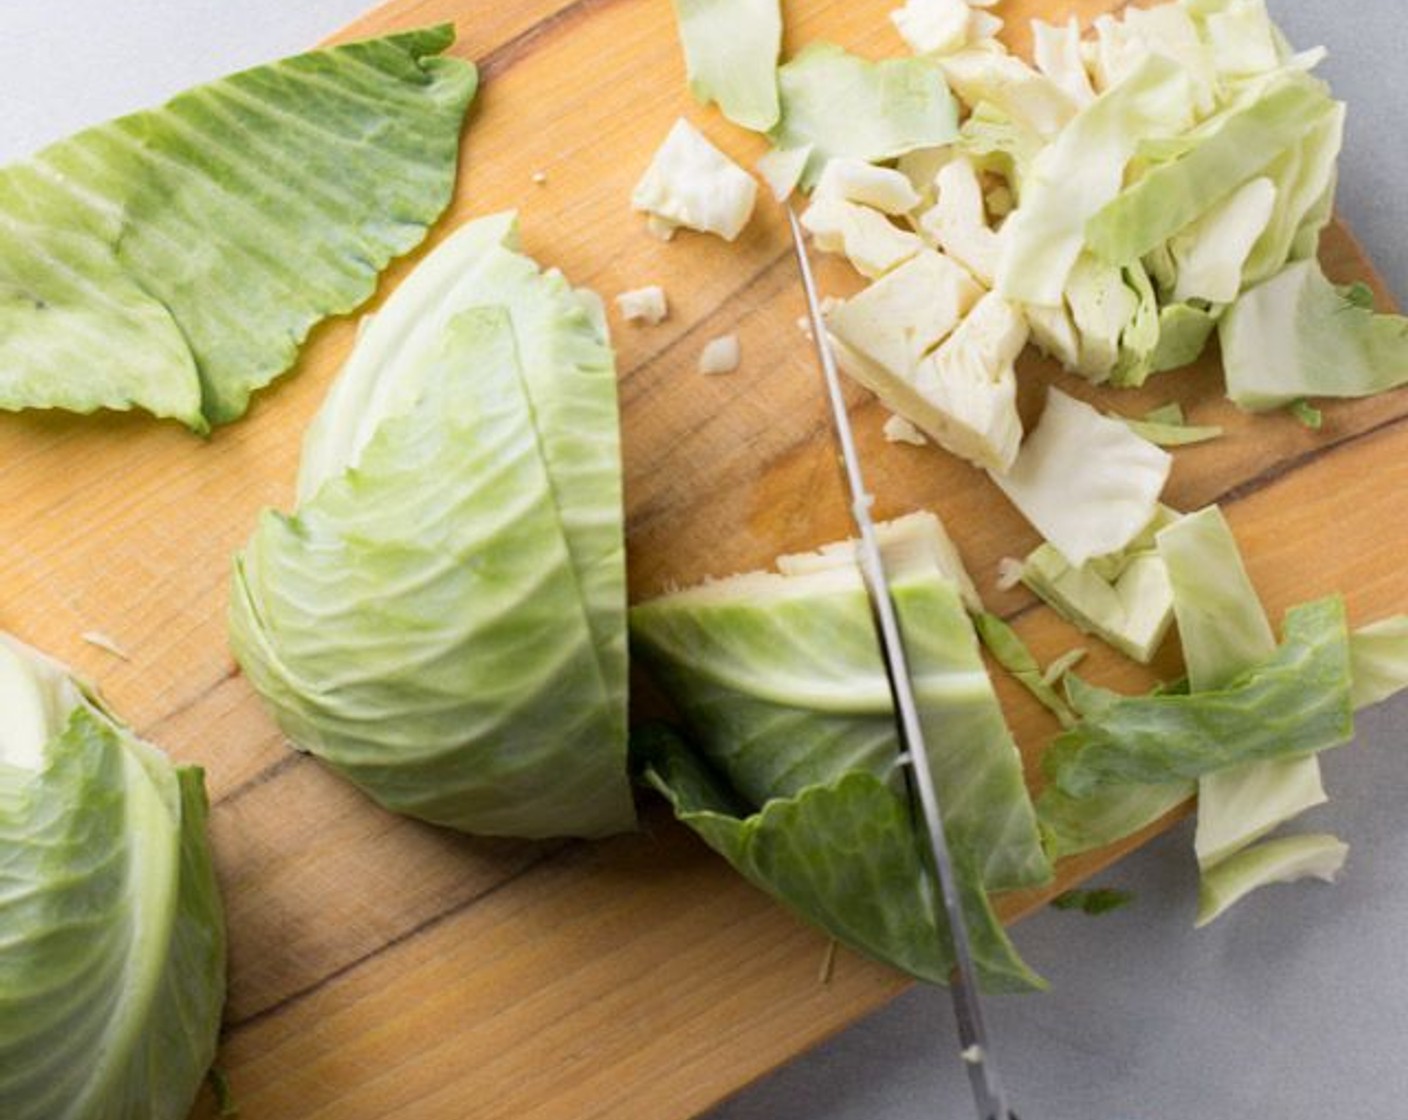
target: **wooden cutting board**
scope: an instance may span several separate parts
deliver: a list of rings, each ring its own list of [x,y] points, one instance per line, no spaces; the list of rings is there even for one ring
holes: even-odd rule
[[[823,980],[826,940],[764,898],[649,802],[638,833],[599,843],[529,843],[461,837],[387,815],[316,763],[289,751],[233,663],[224,639],[228,564],[263,506],[289,507],[301,434],[353,340],[347,319],[319,329],[299,370],[259,398],[249,418],[204,442],[139,416],[0,415],[0,624],[97,680],[116,709],[177,758],[206,766],[231,940],[230,995],[221,1061],[248,1120],[670,1119],[692,1115],[897,994],[905,980],[844,950]],[[736,245],[685,234],[669,245],[651,239],[627,203],[631,188],[675,117],[686,114],[735,157],[750,163],[762,145],[688,99],[669,6],[661,0],[395,0],[347,29],[344,38],[448,19],[459,25],[456,53],[479,62],[485,82],[471,119],[459,194],[438,235],[471,216],[518,207],[527,251],[606,297],[651,282],[665,285],[673,313],[656,328],[612,322],[620,359],[632,596],[766,564],[776,555],[846,535],[848,524],[810,351],[794,324],[803,309],[780,213],[766,202]],[[1251,573],[1274,616],[1292,603],[1341,589],[1356,623],[1408,608],[1402,492],[1408,489],[1408,395],[1330,407],[1316,433],[1285,416],[1243,417],[1222,400],[1214,362],[1106,400],[1131,415],[1177,399],[1196,422],[1224,424],[1228,438],[1178,452],[1167,499],[1183,510],[1220,501],[1243,544]],[[882,516],[931,507],[948,522],[991,608],[1009,617],[1044,660],[1084,641],[1023,591],[994,588],[997,560],[1033,547],[1037,538],[979,473],[934,449],[887,444],[879,433],[886,413],[856,391],[856,425]],[[899,53],[884,0],[789,2],[788,51],[822,37],[874,56]],[[1020,50],[1029,16],[1090,18],[1121,3],[1010,0],[1002,6]],[[1000,680],[1011,721],[1030,764],[1054,730],[1044,711]],[[1360,249],[1339,226],[1325,236],[1324,259],[1335,278],[1366,278],[1387,299]],[[705,379],[693,367],[705,341],[730,330],[742,337],[743,365],[735,374]],[[1090,400],[1092,391],[1033,358],[1024,362],[1028,416],[1051,380]],[[1152,678],[1091,647],[1090,674],[1116,687],[1138,688]],[[1064,887],[1120,855],[1116,850],[1061,866]],[[823,285],[837,292],[856,286],[843,267],[824,263]],[[97,630],[129,652],[125,661],[84,640]],[[1042,902],[1036,894],[1002,900],[1011,919]],[[1167,648],[1154,670],[1177,672],[1177,649]],[[383,294],[407,272],[406,261],[388,275]]]

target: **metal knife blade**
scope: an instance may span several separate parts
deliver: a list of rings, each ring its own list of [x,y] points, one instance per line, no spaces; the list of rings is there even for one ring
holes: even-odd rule
[[[988,1038],[970,943],[923,734],[901,632],[870,509],[874,501],[866,488],[800,222],[791,206],[785,205],[808,307],[808,316],[827,393],[858,534],[857,557],[870,601],[895,706],[897,723],[910,787],[927,833],[928,851],[936,887],[936,921],[950,930],[956,964],[951,989],[961,1051],[981,1120],[1016,1120],[1008,1108]]]

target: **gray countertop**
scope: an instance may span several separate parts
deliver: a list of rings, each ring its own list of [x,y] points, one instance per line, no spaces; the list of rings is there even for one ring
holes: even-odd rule
[[[1408,1114],[1408,873],[1408,817],[1398,799],[1408,785],[1408,701],[1397,701],[1364,715],[1357,742],[1325,760],[1331,802],[1306,820],[1317,830],[1334,831],[1351,844],[1350,860],[1338,884],[1268,888],[1201,932],[1191,929],[1197,882],[1185,825],[1103,875],[1099,881],[1135,891],[1135,905],[1100,918],[1047,910],[1014,931],[1020,950],[1052,982],[1049,994],[993,1000],[989,1016],[1005,1079],[1023,1120],[1202,1120],[1254,1114],[1301,1120],[1332,1115],[1393,1118]],[[163,98],[194,82],[307,46],[360,13],[367,0],[129,0],[9,0],[0,41],[0,162],[18,157],[74,129]],[[1408,297],[1408,134],[1408,7],[1399,0],[1269,0],[1273,13],[1296,46],[1327,45],[1331,55],[1320,71],[1350,107],[1338,205],[1401,300]],[[944,991],[918,989],[710,1113],[711,1120],[908,1120],[973,1115],[965,1081],[954,1057],[951,1015]]]

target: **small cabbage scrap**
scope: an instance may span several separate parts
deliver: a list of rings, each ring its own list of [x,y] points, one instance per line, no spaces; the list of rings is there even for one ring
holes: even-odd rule
[[[1006,474],[994,474],[994,480],[1018,509],[1073,566],[1125,549],[1153,518],[1172,463],[1170,454],[1135,435],[1122,423],[1104,416],[1092,407],[1052,387],[1040,420]]]
[[[668,315],[668,302],[663,288],[658,285],[648,285],[643,287],[622,292],[614,298],[622,317],[626,320],[656,325],[663,321]]]
[[[1351,634],[1350,647],[1353,681],[1353,700],[1356,710],[1382,702],[1408,686],[1408,616],[1398,615],[1358,628]]]
[[[0,365],[0,409],[60,408],[78,412],[139,407],[159,417],[174,417],[199,434],[243,415],[250,396],[289,368],[311,327],[326,316],[350,311],[368,297],[387,262],[415,246],[450,201],[464,115],[478,83],[473,65],[441,56],[454,40],[453,27],[444,25],[307,53],[188,90],[161,108],[136,113],[78,133],[0,171]]]
[[[1180,404],[1175,403],[1152,410],[1139,419],[1122,418],[1124,423],[1136,434],[1161,447],[1182,447],[1209,441],[1223,436],[1223,428],[1216,425],[1194,425],[1187,422]]]
[[[782,37],[782,19],[778,0],[672,0],[685,59],[691,93],[702,103],[717,102],[724,115],[741,127],[764,133],[776,123],[780,112],[776,72]]]
[[[674,125],[632,193],[632,208],[648,213],[651,232],[668,241],[680,227],[711,233],[730,241],[736,240],[751,217],[756,199],[757,181],[706,139],[700,131],[682,117]]]
[[[907,0],[902,7],[890,13],[890,18],[901,37],[915,54],[932,56],[950,54],[973,44],[991,41],[1003,26],[1003,20],[981,9],[991,5],[991,0],[984,3],[971,3],[967,0]]]
[[[306,437],[296,513],[266,513],[235,565],[230,612],[231,648],[293,744],[318,756],[390,809],[465,831],[506,835],[599,835],[631,827],[633,812],[624,756],[626,679],[624,558],[615,372],[600,302],[518,252],[513,214],[471,222],[446,240],[404,281],[363,333]]]
[[[0,1112],[9,1120],[103,1117],[118,1120],[185,1120],[214,1056],[225,990],[225,927],[207,839],[207,803],[200,769],[175,765],[118,721],[60,665],[4,634],[0,634],[0,941],[4,946],[0,985]]]
[[[1350,398],[1374,394],[1408,383],[1408,317],[1379,313],[1363,306],[1353,293],[1337,288],[1326,278],[1318,262],[1312,259],[1291,263],[1276,277],[1243,293],[1222,318],[1218,328],[1229,397],[1242,408],[1257,411],[1278,407],[1306,397]]]
[[[960,155],[945,162],[934,177],[935,202],[918,218],[920,231],[948,256],[962,264],[984,286],[991,288],[994,283],[1002,252],[1000,235],[989,227],[981,185],[976,168],[970,159]]]
[[[1155,533],[1178,518],[1177,512],[1160,506],[1153,520],[1127,547],[1115,553],[1094,558],[1079,567],[1070,565],[1056,548],[1047,543],[1040,546],[1022,562],[1021,580],[1056,611],[1084,631],[1095,634],[1136,661],[1147,664],[1157,650],[1173,621],[1173,593],[1166,566],[1155,546]]]
[[[780,560],[778,573],[756,572],[670,594],[631,608],[632,643],[685,716],[700,756],[679,745],[647,759],[648,779],[674,801],[678,813],[745,874],[853,946],[929,980],[945,981],[950,962],[935,932],[902,779],[891,696],[866,594],[851,546]],[[912,666],[931,764],[968,902],[968,913],[984,983],[995,988],[1029,987],[1036,981],[1018,960],[985,902],[983,891],[1043,883],[1050,877],[1017,754],[983,664],[960,588],[945,572],[930,516],[914,516],[882,531],[882,545]]]
[[[828,160],[841,155],[875,163],[915,150],[948,143],[958,136],[957,107],[939,72],[924,59],[896,59],[871,62],[830,43],[813,43],[777,70],[782,103],[781,117],[769,136],[775,148],[789,150],[809,145],[811,150],[801,182],[803,189],[812,188]]]
[[[1348,853],[1348,845],[1333,836],[1320,834],[1308,834],[1284,837],[1249,848],[1226,859],[1205,873],[1200,882],[1199,901],[1196,926],[1205,926],[1254,889],[1273,883],[1287,883],[1310,877],[1330,882],[1342,868]]]

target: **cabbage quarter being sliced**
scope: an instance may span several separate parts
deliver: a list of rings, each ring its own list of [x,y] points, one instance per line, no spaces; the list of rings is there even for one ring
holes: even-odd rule
[[[225,991],[225,931],[206,832],[207,803],[200,769],[177,766],[113,718],[61,665],[0,633],[0,993],[0,1115],[9,1120],[180,1120],[187,1116],[213,1057]]]
[[[665,734],[642,734],[636,743],[647,781],[670,799],[678,816],[753,882],[851,946],[922,978],[944,983],[952,964],[946,931],[937,931],[901,769],[892,699],[865,589],[852,554],[845,547],[779,560],[777,572],[756,572],[702,585],[632,607],[631,632],[636,649],[681,711],[693,739],[688,745]],[[1051,877],[1017,753],[986,671],[965,605],[966,581],[932,515],[913,516],[879,527],[936,783],[959,876],[980,978],[990,990],[1019,990],[1040,984],[1018,958],[989,906],[985,891],[1041,884]]]
[[[516,218],[503,213],[464,226],[426,258],[367,326],[306,437],[295,514],[266,513],[236,564],[230,620],[235,656],[295,746],[318,756],[388,808],[468,832],[516,836],[600,835],[629,828],[635,819],[626,768],[625,582],[615,370],[600,302],[516,251]]]

